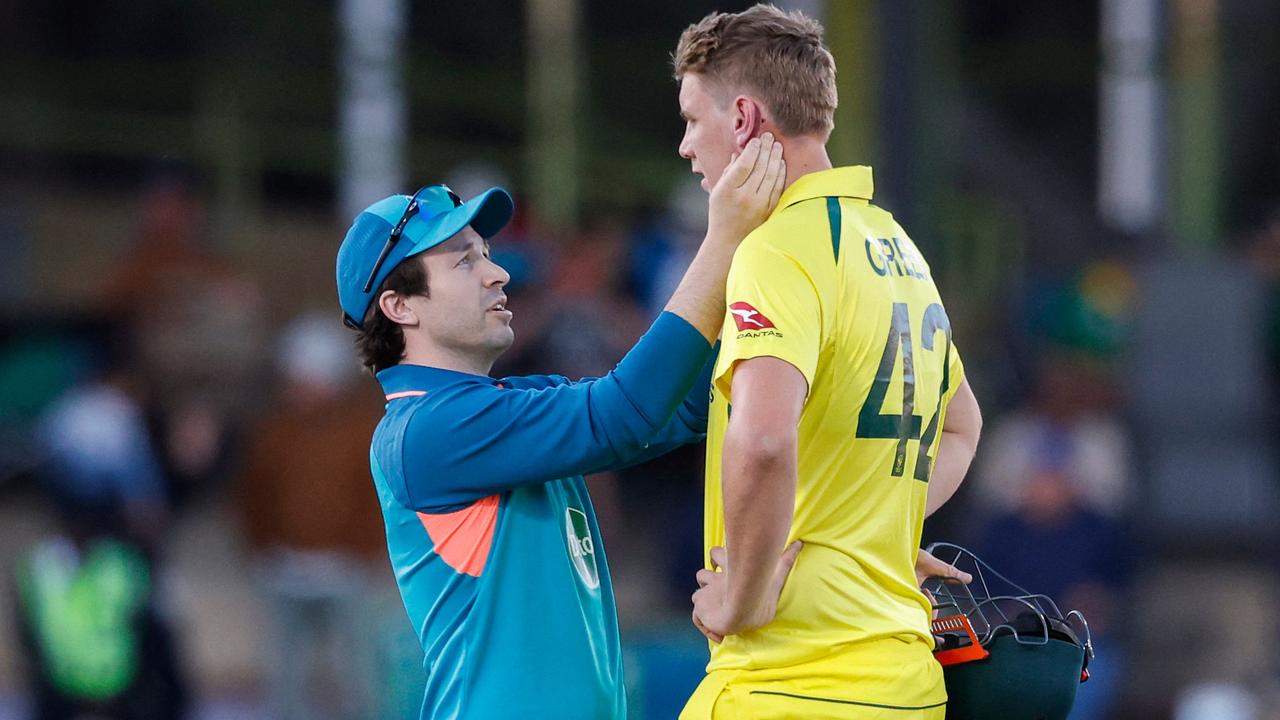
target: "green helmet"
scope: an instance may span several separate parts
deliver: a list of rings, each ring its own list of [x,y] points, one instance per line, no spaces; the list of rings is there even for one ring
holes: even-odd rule
[[[924,587],[933,597],[936,611],[933,626],[936,642],[935,655],[943,665],[948,697],[946,718],[950,720],[1066,720],[1073,705],[1079,684],[1088,679],[1088,664],[1093,652],[1087,621],[1078,610],[1063,614],[1054,601],[1046,596],[1030,593],[1005,578],[966,549],[947,543],[935,543],[926,550],[974,576],[970,586],[933,577]]]

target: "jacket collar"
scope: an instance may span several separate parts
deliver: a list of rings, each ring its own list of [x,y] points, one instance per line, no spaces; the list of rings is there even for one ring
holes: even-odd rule
[[[463,382],[471,382],[496,385],[497,381],[490,377],[420,365],[402,363],[377,372],[376,377],[388,400],[404,397],[423,395],[432,390]]]

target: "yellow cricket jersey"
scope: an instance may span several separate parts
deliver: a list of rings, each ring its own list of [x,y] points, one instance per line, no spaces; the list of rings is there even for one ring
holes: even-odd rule
[[[708,548],[725,543],[721,477],[722,444],[732,412],[731,380],[736,363],[760,356],[775,356],[799,368],[810,386],[798,430],[798,487],[790,538],[805,542],[771,625],[714,644],[708,671],[774,668],[821,662],[841,653],[860,658],[873,645],[886,666],[914,661],[932,650],[928,604],[915,582],[914,567],[924,518],[927,484],[948,402],[961,382],[963,370],[930,269],[911,239],[889,213],[873,205],[870,167],[841,167],[802,176],[785,191],[771,217],[743,241],[734,258],[727,284],[728,307],[714,380],[708,434],[705,541]],[[935,697],[941,687],[919,689]]]

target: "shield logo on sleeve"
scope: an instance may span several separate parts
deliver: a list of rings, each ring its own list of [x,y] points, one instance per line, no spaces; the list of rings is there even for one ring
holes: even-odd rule
[[[573,507],[567,507],[565,517],[565,529],[570,558],[574,567],[584,584],[591,589],[598,588],[600,583],[598,574],[594,542],[587,516],[583,511]]]

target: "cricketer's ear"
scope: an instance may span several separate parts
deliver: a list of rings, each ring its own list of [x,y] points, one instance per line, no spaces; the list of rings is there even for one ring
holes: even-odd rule
[[[419,317],[409,301],[409,296],[403,295],[391,290],[384,290],[377,300],[379,307],[385,316],[393,322],[400,325],[415,327],[419,325]]]
[[[764,114],[762,105],[754,98],[745,95],[741,95],[734,99],[733,114],[733,130],[735,143],[739,151],[745,148],[746,144],[764,132]]]

